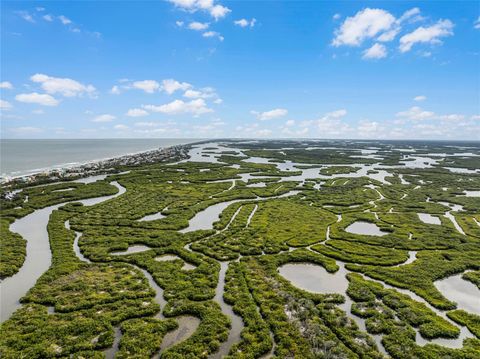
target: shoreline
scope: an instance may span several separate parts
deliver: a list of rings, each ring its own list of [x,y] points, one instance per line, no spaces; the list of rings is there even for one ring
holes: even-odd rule
[[[0,185],[4,187],[21,188],[33,185],[40,185],[60,181],[72,181],[89,176],[112,173],[120,167],[131,167],[159,162],[164,162],[168,160],[182,160],[188,158],[188,151],[192,145],[202,143],[210,140],[201,140],[184,144],[176,145],[136,152],[114,157],[93,160],[78,164],[73,164],[69,166],[68,163],[61,165],[50,167],[44,169],[32,170],[32,173],[12,177],[8,176],[0,176]]]

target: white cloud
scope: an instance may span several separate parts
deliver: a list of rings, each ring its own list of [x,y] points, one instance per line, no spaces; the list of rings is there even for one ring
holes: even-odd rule
[[[170,95],[174,93],[175,91],[179,90],[186,91],[186,90],[191,88],[192,86],[191,84],[184,82],[179,82],[173,79],[167,79],[162,81],[162,90],[166,92],[166,93]]]
[[[205,30],[209,27],[209,23],[194,22],[190,22],[192,23],[189,23],[188,28],[192,30],[199,31]]]
[[[73,97],[78,96],[84,94],[88,94],[93,96],[96,90],[94,86],[90,85],[85,85],[79,82],[69,78],[59,78],[37,73],[30,78],[33,82],[40,83],[42,88],[48,93],[53,94],[58,93],[66,97]]]
[[[110,93],[113,94],[117,95],[121,93],[119,86],[115,85],[111,88]]]
[[[139,108],[135,108],[133,109],[129,109],[127,113],[126,112],[126,116],[133,117],[139,117],[146,116],[149,114],[146,110]]]
[[[393,29],[383,33],[377,38],[378,41],[383,42],[388,42],[393,40],[400,31],[400,27],[395,27]]]
[[[409,20],[409,22],[413,22],[418,21],[424,19],[420,16],[420,12],[419,8],[413,8],[404,12],[401,17],[397,19],[391,29],[383,33],[378,36],[377,41],[383,42],[387,42],[391,41],[398,35],[401,30],[401,24],[407,20]]]
[[[13,106],[7,101],[0,99],[0,109],[3,110],[10,110]]]
[[[296,121],[290,120],[286,122],[286,123],[281,129],[281,133],[286,136],[293,137],[302,137],[308,134],[310,130],[308,127],[305,127],[296,129],[292,128],[294,126],[295,122]]]
[[[341,18],[341,14],[337,13],[335,14],[334,14],[332,18],[334,19],[332,20],[339,20]]]
[[[35,9],[40,12],[46,11],[45,10],[45,8],[43,7],[36,7]]]
[[[363,138],[377,138],[382,137],[382,133],[380,124],[379,123],[375,121],[371,121],[363,120],[358,125],[356,131],[358,135],[359,136]]]
[[[117,124],[119,125],[115,125],[114,128],[116,130],[124,131],[129,129],[129,127],[123,124]]]
[[[46,14],[48,15],[44,15],[43,18],[45,21],[52,22],[54,19],[52,15],[50,14]]]
[[[202,34],[203,37],[210,38],[216,37],[217,38],[221,41],[225,40],[224,39],[224,37],[219,33],[215,31],[207,31]]]
[[[218,97],[218,96],[213,88],[208,87],[200,90],[196,90],[190,89],[186,91],[183,95],[184,97],[189,98],[201,98],[205,99],[214,98]]]
[[[216,20],[220,19],[226,16],[231,10],[224,6],[219,4],[215,4],[214,0],[168,0],[172,3],[179,8],[189,12],[204,11],[208,12],[212,17]]]
[[[474,23],[474,28],[476,29],[480,29],[480,15]]]
[[[438,119],[442,120],[451,121],[462,121],[465,117],[464,115],[460,114],[450,114],[446,115],[442,115],[438,116]]]
[[[383,44],[375,43],[374,45],[364,51],[363,54],[362,58],[365,59],[376,59],[385,58],[387,55],[387,50],[385,46]]]
[[[216,119],[208,123],[200,125],[195,125],[193,128],[196,134],[200,134],[204,135],[213,136],[217,137],[223,133],[223,129],[222,128],[225,124],[226,123],[219,119]]]
[[[72,23],[72,21],[70,19],[63,15],[59,15],[61,16],[58,16],[58,18],[62,23],[64,25],[68,25]]]
[[[32,103],[39,104],[43,106],[57,106],[59,103],[59,101],[50,95],[46,94],[41,94],[34,92],[33,93],[23,94],[19,94],[15,96],[15,99],[20,102],[28,103]]]
[[[187,114],[191,114],[197,116],[207,113],[213,112],[213,110],[207,107],[206,102],[202,99],[196,99],[188,102],[184,102],[183,100],[175,100],[169,103],[162,105],[158,106],[152,105],[148,105],[142,106],[147,110],[154,112],[158,112],[170,115]]]
[[[396,117],[403,118],[415,121],[420,120],[424,120],[431,119],[435,117],[435,113],[430,111],[425,111],[421,109],[421,108],[417,106],[414,106],[409,109],[405,111],[399,112],[395,115],[398,116]]]
[[[224,6],[220,5],[214,5],[209,11],[211,16],[215,18],[215,20],[221,19],[222,18],[226,16],[231,10],[228,8]]]
[[[316,124],[319,133],[321,137],[352,137],[352,128],[347,124],[342,122],[343,117],[347,116],[347,112],[344,108],[330,112],[326,113],[325,115],[318,119],[314,121],[306,121],[301,125],[305,127],[311,124]]]
[[[183,21],[176,21],[175,24],[179,27],[183,27],[184,23]]]
[[[141,89],[147,93],[153,93],[159,89],[160,85],[157,81],[153,80],[145,80],[141,81],[137,81],[133,82],[132,86],[137,89]]]
[[[234,21],[234,24],[243,28],[250,26],[251,28],[255,26],[257,20],[254,18],[253,18],[250,20],[248,20],[244,18],[237,20]]]
[[[423,95],[421,95],[414,97],[414,99],[412,100],[419,102],[424,101],[428,98],[427,97]]]
[[[10,82],[6,81],[2,81],[4,82],[0,82],[0,89],[13,89],[13,85]]]
[[[255,111],[251,111],[251,113],[257,117],[257,119],[261,121],[270,120],[286,116],[288,113],[288,109],[278,108],[269,111],[261,112]]]
[[[339,119],[344,117],[345,115],[346,117],[347,111],[344,109],[339,109],[341,110],[336,110],[325,114],[321,119]]]
[[[405,35],[400,38],[400,44],[399,48],[402,53],[407,52],[411,50],[412,46],[417,43],[438,44],[442,43],[440,39],[442,37],[449,36],[453,35],[453,30],[454,24],[449,20],[440,20],[435,24],[428,27],[419,27],[412,32]]]
[[[32,15],[29,13],[25,11],[20,11],[16,12],[22,19],[26,21],[31,23],[35,23],[35,21]]]
[[[32,114],[41,115],[45,113],[44,110],[40,109],[35,109],[37,110],[33,110],[32,113]]]
[[[100,123],[109,122],[113,121],[116,117],[110,114],[103,114],[95,117],[92,121],[93,122],[98,122]]]
[[[417,7],[415,7],[404,12],[400,18],[398,20],[399,24],[400,23],[412,18],[413,17],[420,14],[420,9]],[[416,19],[420,19],[417,17],[413,18]]]
[[[472,115],[470,118],[470,119],[475,121],[480,120],[480,115]]]
[[[342,45],[359,46],[365,39],[374,37],[380,33],[391,29],[395,22],[395,17],[385,10],[367,8],[358,12],[355,16],[347,18],[335,32],[335,37],[332,44],[337,47]]]
[[[159,123],[153,122],[141,122],[143,121],[134,123],[134,126],[139,127],[155,127],[159,125]]]

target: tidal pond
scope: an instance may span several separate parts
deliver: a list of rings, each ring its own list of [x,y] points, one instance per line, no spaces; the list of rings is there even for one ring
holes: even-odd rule
[[[457,308],[462,309],[468,312],[480,315],[480,291],[475,284],[462,278],[462,274],[458,274],[438,281],[434,283],[438,290],[448,299],[457,303]]]
[[[379,236],[383,236],[389,234],[386,232],[381,230],[378,226],[373,223],[362,221],[356,221],[345,228],[345,231],[350,233],[362,235]]]
[[[417,214],[419,218],[423,223],[437,225],[441,225],[441,221],[439,217],[426,213],[417,213]]]

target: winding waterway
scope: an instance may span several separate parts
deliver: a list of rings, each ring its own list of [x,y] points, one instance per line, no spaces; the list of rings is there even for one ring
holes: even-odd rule
[[[19,271],[14,275],[5,279],[0,282],[0,291],[1,311],[0,320],[2,322],[8,319],[14,311],[18,309],[21,305],[19,301],[35,284],[39,277],[50,267],[52,258],[47,229],[49,219],[52,212],[69,202],[62,203],[36,210],[32,213],[13,222],[10,227],[11,231],[19,234],[27,241],[26,248],[26,256],[25,261]],[[88,206],[94,205],[108,200],[118,196],[124,193],[126,189],[114,180],[111,184],[118,188],[119,191],[113,195],[99,197],[76,201]]]

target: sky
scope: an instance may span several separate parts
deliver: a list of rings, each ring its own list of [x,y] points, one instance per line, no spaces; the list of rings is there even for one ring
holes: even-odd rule
[[[167,1],[1,1],[0,132],[1,138],[289,138],[426,139],[459,140],[480,140],[480,1],[292,1],[171,0]]]

